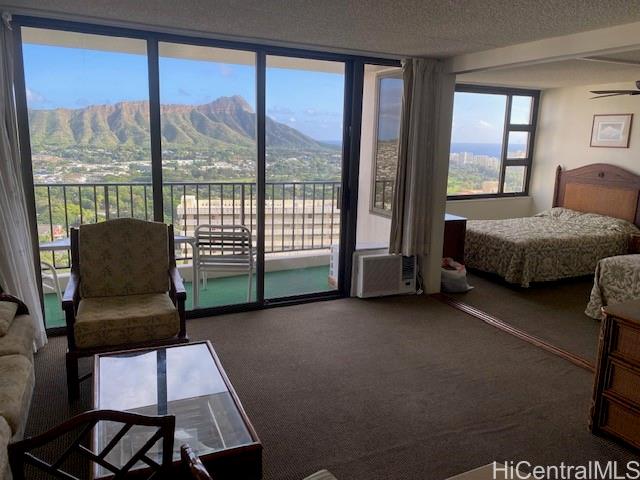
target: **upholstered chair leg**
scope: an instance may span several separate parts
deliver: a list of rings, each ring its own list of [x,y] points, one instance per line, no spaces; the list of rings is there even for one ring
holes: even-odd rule
[[[67,353],[66,358],[67,381],[68,389],[68,394],[69,400],[74,400],[79,398],[80,392],[80,385],[78,363],[78,358],[74,355]]]

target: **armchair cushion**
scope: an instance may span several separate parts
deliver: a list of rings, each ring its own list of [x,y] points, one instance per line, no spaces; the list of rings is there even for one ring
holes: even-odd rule
[[[128,218],[122,218],[95,224],[82,225],[79,230],[78,247],[81,297],[85,298],[135,295],[167,292],[169,288],[169,250],[168,227],[164,224]]]
[[[180,328],[180,322],[178,312],[167,292],[150,294],[89,298],[84,298],[80,301],[74,327],[76,345],[80,348],[90,348],[114,346],[168,339],[178,335]]]
[[[31,361],[27,358],[21,355],[7,355],[0,357],[0,414],[7,422],[11,428],[13,435],[21,434],[22,432],[30,403],[34,384],[34,369]]]

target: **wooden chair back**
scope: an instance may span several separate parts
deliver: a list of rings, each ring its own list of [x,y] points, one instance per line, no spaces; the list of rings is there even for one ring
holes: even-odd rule
[[[194,480],[214,480],[213,478],[206,469],[200,459],[188,444],[181,445],[181,457],[183,470]]]
[[[62,470],[63,463],[75,452],[88,459],[91,463],[99,465],[112,473],[114,479],[123,479],[139,461],[145,463],[148,469],[135,478],[170,478],[172,466],[175,420],[174,415],[156,416],[148,416],[112,410],[94,410],[79,414],[45,433],[10,444],[8,448],[9,461],[14,480],[25,480],[25,466],[30,465],[43,472],[57,478],[77,480],[76,477]],[[112,464],[105,457],[118,446],[123,438],[134,426],[156,427],[155,431],[149,434],[149,438],[139,450],[133,453],[130,459],[122,466]],[[114,422],[123,425],[101,452],[94,452],[83,444],[91,434],[96,425],[102,421]],[[33,451],[56,440],[65,435],[76,431],[80,430],[62,454],[54,462],[48,462],[35,455]],[[162,461],[159,463],[148,456],[148,452],[160,439],[162,443]]]

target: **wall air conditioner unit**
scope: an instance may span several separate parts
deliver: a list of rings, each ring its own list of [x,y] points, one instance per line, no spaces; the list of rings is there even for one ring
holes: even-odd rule
[[[358,257],[357,296],[361,298],[400,294],[411,294],[416,292],[416,257],[408,257],[383,253],[385,254],[365,254]]]

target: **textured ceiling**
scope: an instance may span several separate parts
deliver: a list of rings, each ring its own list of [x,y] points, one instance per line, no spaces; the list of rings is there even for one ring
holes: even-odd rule
[[[567,60],[505,69],[501,69],[458,75],[457,80],[460,82],[510,86],[528,88],[548,88],[628,82],[628,88],[634,88],[634,82],[640,79],[640,66],[580,60]],[[640,51],[632,51],[624,55],[616,53],[615,58],[627,58],[640,57]],[[608,58],[615,55],[607,55]]]
[[[214,34],[292,43],[330,49],[397,55],[447,56],[478,51],[555,36],[585,31],[640,20],[640,9],[636,0],[423,0],[153,0],[9,0],[7,5],[18,8],[112,21],[121,21],[206,32]]]

